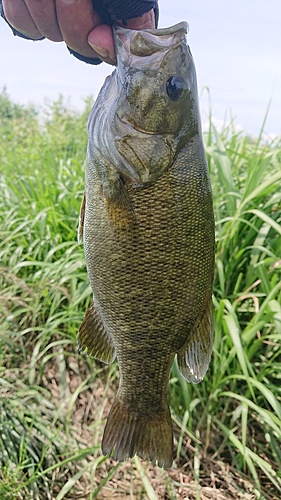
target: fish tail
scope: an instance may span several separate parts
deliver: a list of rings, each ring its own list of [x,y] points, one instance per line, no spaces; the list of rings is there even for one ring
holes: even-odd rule
[[[132,412],[123,402],[119,401],[117,396],[113,404],[109,414],[104,432],[102,443],[102,451],[104,455],[112,456],[115,461],[123,461],[136,455],[149,460],[161,467],[167,468],[171,467],[173,459],[173,435],[170,411],[168,405],[164,414],[152,414],[140,415]]]

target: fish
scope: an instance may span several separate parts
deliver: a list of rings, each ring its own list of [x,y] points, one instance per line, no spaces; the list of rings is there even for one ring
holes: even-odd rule
[[[107,419],[102,440],[102,452],[117,461],[124,461],[137,455],[161,467],[170,468],[173,461],[173,435],[168,388],[171,368],[176,355],[180,373],[188,382],[197,383],[203,379],[211,358],[213,333],[212,304],[215,241],[212,193],[202,136],[195,66],[187,40],[188,25],[185,21],[168,28],[137,31],[120,27],[113,28],[118,65],[102,87],[89,116],[84,199],[81,206],[79,236],[83,240],[87,270],[93,294],[93,300],[80,326],[78,340],[80,347],[96,359],[109,364],[117,358],[119,369],[119,386]]]

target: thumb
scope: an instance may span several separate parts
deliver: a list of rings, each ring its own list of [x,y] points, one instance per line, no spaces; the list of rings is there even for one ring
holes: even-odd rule
[[[116,65],[116,57],[113,38],[112,31],[111,27],[105,24],[101,24],[91,31],[88,36],[88,42],[89,44],[102,60],[112,65]],[[150,10],[144,14],[140,17],[129,19],[126,26],[120,21],[117,23],[130,29],[140,30],[145,29],[155,29],[155,18],[154,11]]]

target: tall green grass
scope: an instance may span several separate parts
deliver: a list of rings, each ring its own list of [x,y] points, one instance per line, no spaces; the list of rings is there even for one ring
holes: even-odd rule
[[[35,108],[15,105],[4,90],[0,95],[0,216],[1,220],[0,263],[0,383],[0,499],[22,498],[73,498],[83,490],[87,498],[94,498],[110,485],[119,469],[101,456],[100,439],[104,423],[103,411],[118,376],[117,366],[107,367],[80,355],[76,347],[76,334],[91,297],[82,248],[76,238],[78,217],[84,186],[84,161],[87,138],[86,123],[92,100],[87,100],[83,113],[76,112],[61,98],[45,107],[40,115]],[[281,140],[267,142],[261,137],[254,139],[236,131],[232,124],[218,133],[211,121],[205,139],[214,197],[217,248],[214,293],[215,340],[211,366],[203,382],[197,386],[189,385],[181,378],[175,364],[172,371],[170,388],[177,454],[174,469],[186,474],[186,464],[192,464],[194,491],[189,498],[200,498],[210,466],[223,463],[251,485],[252,498],[279,498],[281,494],[281,256]],[[157,498],[158,493],[150,471],[137,459],[132,465],[131,474],[134,482],[138,474],[142,485],[137,498]],[[165,472],[166,498],[179,498],[180,479]],[[236,485],[237,496],[225,498],[240,498],[238,481]]]

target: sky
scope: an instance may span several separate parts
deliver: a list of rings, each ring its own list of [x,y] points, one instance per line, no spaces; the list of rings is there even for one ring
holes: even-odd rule
[[[190,28],[188,39],[196,65],[202,117],[202,122],[207,121],[211,101],[212,115],[218,124],[222,121],[234,118],[236,126],[257,137],[270,102],[270,107],[265,129],[268,135],[281,135],[281,0],[275,0],[169,0],[160,0],[160,18],[159,27],[167,27],[183,20],[187,21]],[[97,96],[105,78],[112,71],[112,67],[104,63],[98,66],[91,66],[79,61],[69,54],[64,44],[45,41],[33,42],[14,37],[6,23],[0,19],[0,90],[5,86],[12,99],[20,103],[32,102],[39,105],[44,103],[44,99],[54,100],[61,94],[70,98],[70,102],[79,109],[83,108],[84,98],[90,95]]]

